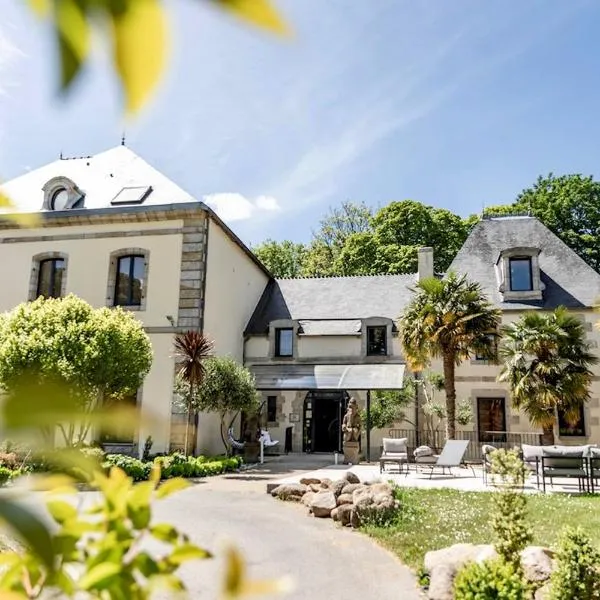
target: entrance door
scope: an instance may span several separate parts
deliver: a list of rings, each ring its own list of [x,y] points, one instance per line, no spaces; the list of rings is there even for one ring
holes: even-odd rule
[[[344,391],[324,392],[309,392],[305,400],[304,411],[304,452],[328,452],[341,451],[341,425],[347,401],[347,395]]]
[[[479,441],[485,443],[506,442],[506,434],[501,432],[506,432],[506,423],[505,398],[477,398],[478,427]]]

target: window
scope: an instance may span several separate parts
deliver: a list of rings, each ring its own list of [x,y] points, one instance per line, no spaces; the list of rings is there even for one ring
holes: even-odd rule
[[[509,262],[510,276],[510,291],[531,291],[533,287],[531,258],[527,257],[523,257],[521,258],[510,258]]]
[[[272,423],[277,421],[277,396],[267,396],[267,421]]]
[[[487,355],[482,352],[476,352],[475,356],[475,360],[480,361],[492,361],[496,360],[498,351],[497,344],[497,336],[493,334],[489,334],[487,337],[489,341],[491,355]]]
[[[479,441],[485,443],[495,443],[506,442],[506,423],[505,402],[505,398],[477,398],[477,407],[478,429]]]
[[[579,415],[577,421],[574,423],[570,423],[566,418],[564,411],[559,410],[558,414],[559,436],[563,437],[574,436],[583,437],[586,435],[585,430],[584,405],[579,406]]]
[[[120,419],[113,424],[109,431],[102,431],[100,435],[100,442],[110,444],[131,444],[135,442],[136,432],[135,424],[129,419],[125,419],[121,413]],[[135,408],[137,405],[137,391],[122,398],[112,399],[106,403],[110,410],[112,408],[117,409],[121,407],[125,408],[130,407]]]
[[[387,355],[387,330],[386,326],[374,326],[370,327],[367,327],[367,355],[372,356],[383,356]]]
[[[69,201],[69,193],[67,189],[63,188],[60,188],[53,193],[51,203],[51,209],[59,211],[67,208]]]
[[[65,260],[61,258],[44,259],[39,262],[39,266],[37,288],[37,297],[42,296],[48,298],[58,298],[62,296],[62,286],[65,269]]]
[[[118,258],[115,288],[114,301],[114,306],[140,306],[142,302],[142,297],[143,279],[145,267],[145,260],[144,256],[138,255],[129,255]]]
[[[293,328],[281,328],[276,330],[275,355],[279,357],[293,357]]]

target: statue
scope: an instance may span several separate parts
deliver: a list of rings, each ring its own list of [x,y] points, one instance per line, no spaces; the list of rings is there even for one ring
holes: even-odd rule
[[[361,420],[357,402],[354,398],[350,398],[345,416],[342,423],[344,459],[346,463],[355,464],[359,462],[359,444],[361,429]]]

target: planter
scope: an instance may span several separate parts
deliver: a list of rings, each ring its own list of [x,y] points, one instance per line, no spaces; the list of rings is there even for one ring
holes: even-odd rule
[[[254,463],[258,462],[260,453],[260,444],[257,440],[257,442],[245,442],[244,451],[244,461],[247,463]]]

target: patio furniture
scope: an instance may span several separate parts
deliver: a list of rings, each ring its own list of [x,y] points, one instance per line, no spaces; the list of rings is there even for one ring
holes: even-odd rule
[[[484,485],[487,485],[488,479],[488,475],[491,471],[491,467],[492,465],[491,460],[491,456],[494,452],[498,450],[495,446],[487,444],[483,444],[481,449],[482,457],[482,472]]]
[[[590,447],[588,457],[588,468],[589,488],[592,493],[596,493],[595,487],[598,480],[600,480],[600,448],[594,447]]]
[[[434,450],[430,446],[422,445],[415,449],[413,453],[415,463],[416,471],[419,472],[419,466],[431,466],[437,462],[438,455],[436,455]]]
[[[398,439],[392,438],[382,438],[383,450],[379,460],[380,473],[383,473],[387,464],[397,464],[399,473],[402,473],[405,465],[408,463],[407,438],[402,438]],[[408,473],[408,467],[404,470]]]
[[[431,463],[431,457],[428,462],[421,461],[417,464],[431,468],[430,479],[432,478],[433,473],[436,468],[441,468],[444,475],[447,469],[452,476],[452,467],[459,467],[463,462],[464,458],[469,442],[468,440],[447,440],[440,455],[434,455],[436,461]],[[474,476],[474,472],[471,466],[472,471]]]
[[[577,479],[578,483],[578,488],[580,492],[587,490],[588,471],[587,468],[587,451],[581,448],[564,446],[551,446],[542,448],[542,454],[539,472],[542,478],[542,486],[544,493],[546,490],[546,479],[550,480],[552,485],[553,479],[558,478]]]

